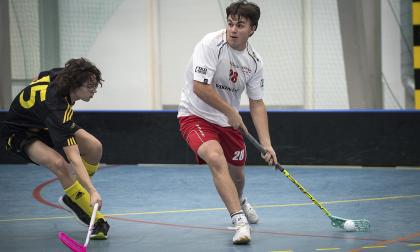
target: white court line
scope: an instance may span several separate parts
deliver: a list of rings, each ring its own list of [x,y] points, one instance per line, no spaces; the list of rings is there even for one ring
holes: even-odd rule
[[[125,213],[105,214],[105,216],[122,216],[145,215],[154,215],[163,214],[182,213],[204,212],[215,211],[219,211],[226,210],[226,208],[200,208],[196,209],[187,209],[171,210],[155,211],[139,212]],[[330,204],[337,204],[359,202],[378,201],[391,200],[408,199],[420,197],[420,195],[399,195],[395,196],[391,196],[371,198],[354,199],[346,200],[326,201],[321,203],[325,205]],[[64,219],[73,218],[73,216],[63,217],[48,217],[26,218],[20,218],[6,219],[0,220],[0,223],[12,222],[21,221],[38,221],[47,220]],[[310,203],[298,203],[282,204],[260,205],[254,205],[254,208],[271,208],[286,207],[307,206],[314,205],[312,202]]]

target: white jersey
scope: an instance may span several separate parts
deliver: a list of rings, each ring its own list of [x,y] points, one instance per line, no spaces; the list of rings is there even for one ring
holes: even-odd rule
[[[245,89],[249,98],[253,100],[259,100],[263,98],[263,72],[262,68],[263,64],[261,58],[248,42],[246,49],[239,51],[235,50],[228,45],[226,38],[226,30],[224,29],[219,31],[207,34],[195,47],[191,58],[187,67],[185,85],[182,92],[178,112],[178,117],[193,115],[198,116],[212,123],[225,127],[230,126],[225,115],[202,100],[193,92],[193,80],[211,85],[222,98],[235,109],[239,110],[241,94]]]

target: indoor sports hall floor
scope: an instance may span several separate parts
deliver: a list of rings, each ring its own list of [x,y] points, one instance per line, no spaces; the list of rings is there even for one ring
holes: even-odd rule
[[[318,208],[283,175],[266,166],[250,166],[246,168],[247,178],[246,195],[256,208],[260,216],[260,224],[253,225],[252,242],[248,245],[232,245],[233,231],[227,229],[230,225],[230,219],[214,188],[207,166],[155,165],[117,165],[102,167],[93,179],[104,200],[103,212],[108,215],[111,227],[108,241],[91,241],[87,251],[169,251],[173,252],[202,251],[343,251],[420,251],[420,169],[399,168],[287,167],[291,175],[298,181],[334,215],[350,219],[368,218],[372,226],[370,232],[346,232],[332,227],[323,212]],[[62,230],[83,244],[87,229],[79,225],[73,218],[57,207],[57,199],[62,191],[57,181],[47,169],[33,165],[0,165],[0,251],[70,251],[57,239],[57,233]]]

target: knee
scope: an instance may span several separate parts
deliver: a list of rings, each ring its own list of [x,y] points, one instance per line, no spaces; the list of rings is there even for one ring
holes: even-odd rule
[[[206,159],[207,164],[213,169],[214,169],[218,170],[223,168],[227,163],[223,154],[223,152],[215,151],[207,154]]]
[[[98,158],[98,162],[99,162],[102,156],[103,149],[102,144],[99,140],[95,139],[95,140],[93,144],[93,151]]]
[[[89,150],[87,151],[90,153],[86,153],[88,158],[87,162],[88,161],[93,164],[99,163],[101,159],[103,150],[102,144],[99,140],[95,139],[93,140],[89,146]]]

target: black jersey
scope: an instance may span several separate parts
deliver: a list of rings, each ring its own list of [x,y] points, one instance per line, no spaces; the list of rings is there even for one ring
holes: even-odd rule
[[[49,134],[55,147],[63,147],[76,144],[74,134],[78,127],[72,120],[73,114],[72,106],[74,105],[69,96],[62,96],[57,91],[57,87],[54,82],[55,76],[60,69],[53,69],[53,70],[40,73],[39,78],[21,91],[14,99],[10,107],[5,124],[11,134],[24,131],[42,129],[48,129]]]

